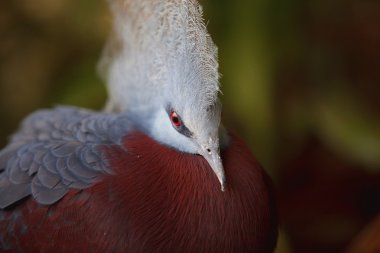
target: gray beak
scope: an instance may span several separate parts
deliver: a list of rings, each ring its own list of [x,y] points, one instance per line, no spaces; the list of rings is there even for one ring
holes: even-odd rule
[[[225,174],[221,158],[219,154],[219,150],[218,148],[214,149],[204,148],[202,146],[202,150],[201,154],[206,160],[208,162],[219,181],[221,186],[221,191],[225,191],[226,180],[225,175]]]

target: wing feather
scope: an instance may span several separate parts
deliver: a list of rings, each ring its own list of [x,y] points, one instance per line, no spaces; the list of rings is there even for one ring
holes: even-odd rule
[[[85,189],[100,180],[101,176],[112,171],[102,159],[101,145],[120,145],[121,138],[128,133],[130,129],[127,118],[123,114],[101,113],[70,107],[58,107],[51,110],[41,110],[34,113],[25,119],[19,130],[11,139],[10,144],[0,152],[0,208],[5,208],[27,196],[32,195],[40,204],[52,204],[59,200],[71,189]]]

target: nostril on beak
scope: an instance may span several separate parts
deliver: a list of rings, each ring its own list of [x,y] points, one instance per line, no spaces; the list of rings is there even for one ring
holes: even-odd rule
[[[210,155],[211,153],[211,149],[207,148],[206,150]]]

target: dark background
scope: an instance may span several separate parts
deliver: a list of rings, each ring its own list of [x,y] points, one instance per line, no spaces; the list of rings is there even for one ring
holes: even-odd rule
[[[380,0],[202,0],[209,30],[219,48],[221,69],[225,124],[243,137],[275,181],[282,224],[281,235],[277,253],[328,253],[342,252],[351,248],[353,239],[360,244],[357,234],[373,221],[380,209]],[[7,138],[17,127],[21,119],[34,110],[59,104],[68,104],[99,109],[104,103],[106,96],[102,81],[96,75],[96,65],[110,26],[110,17],[104,0],[10,0],[0,2],[0,146],[4,147]]]

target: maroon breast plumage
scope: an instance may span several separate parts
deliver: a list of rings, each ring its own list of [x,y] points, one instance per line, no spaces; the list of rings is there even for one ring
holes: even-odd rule
[[[183,153],[161,145],[141,133],[134,133],[124,137],[123,146],[102,146],[113,173],[102,177],[101,181],[86,190],[70,191],[64,198],[54,205],[46,206],[38,204],[31,198],[15,205],[0,213],[0,246],[3,252],[79,252],[232,252],[272,252],[274,247],[277,235],[277,226],[274,205],[267,176],[242,142],[236,136],[232,137],[230,146],[221,153],[228,181],[226,191],[220,191],[219,182],[207,163],[202,157]]]

